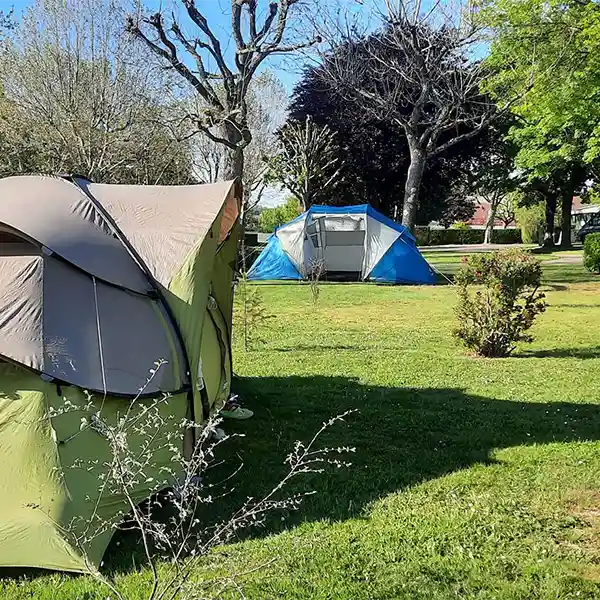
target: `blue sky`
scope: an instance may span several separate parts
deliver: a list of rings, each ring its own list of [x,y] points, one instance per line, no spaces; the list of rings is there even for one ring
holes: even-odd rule
[[[197,0],[197,4],[207,18],[213,30],[222,42],[223,46],[227,49],[227,41],[230,37],[231,27],[231,0]],[[288,58],[278,58],[274,57],[266,66],[274,70],[286,88],[290,92],[298,79],[301,69],[302,61],[297,58],[293,61]],[[34,4],[34,0],[0,0],[0,10],[7,11],[13,8],[17,18],[25,9]],[[147,0],[143,3],[150,9],[154,10],[162,8],[171,10],[172,0]],[[185,25],[186,19],[181,19],[181,23]],[[267,5],[265,0],[260,5]]]

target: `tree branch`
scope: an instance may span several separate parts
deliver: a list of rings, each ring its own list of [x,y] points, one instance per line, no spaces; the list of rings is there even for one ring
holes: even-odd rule
[[[232,93],[235,85],[235,79],[233,74],[226,63],[222,51],[221,45],[219,41],[211,30],[207,20],[198,10],[195,5],[195,0],[182,0],[183,3],[191,19],[208,38],[210,43],[206,45],[206,49],[211,53],[217,64],[219,69],[223,75],[225,84],[228,89],[228,92]]]
[[[162,17],[158,14],[149,18],[146,22],[156,30],[160,40],[166,40],[168,51],[158,45],[143,33],[133,18],[129,17],[126,23],[127,31],[136,38],[141,41],[155,54],[165,60],[186,80],[187,80],[203,99],[221,110],[224,108],[221,103],[215,104],[213,98],[205,85],[179,60],[175,46],[167,38],[162,23]]]

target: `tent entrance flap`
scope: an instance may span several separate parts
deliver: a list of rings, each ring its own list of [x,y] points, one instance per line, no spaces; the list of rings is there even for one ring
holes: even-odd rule
[[[306,229],[306,234],[312,248],[313,262],[318,261],[326,276],[332,278],[339,276],[344,278],[357,279],[361,277],[365,254],[366,223],[363,215],[318,215],[313,218]]]

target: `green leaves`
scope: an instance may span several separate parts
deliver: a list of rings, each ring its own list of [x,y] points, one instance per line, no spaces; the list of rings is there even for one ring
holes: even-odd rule
[[[511,103],[511,111],[520,117],[520,123],[511,130],[511,137],[520,147],[516,162],[534,176],[545,178],[556,168],[568,168],[570,164],[593,161],[600,153],[598,138],[600,134],[600,65],[597,60],[600,43],[600,7],[594,2],[523,0],[497,0],[486,5],[479,16],[491,32],[491,52],[486,61],[492,73],[484,85],[500,105]]]
[[[584,266],[591,272],[600,273],[600,233],[591,233],[585,237],[584,248]]]
[[[261,232],[267,233],[271,233],[278,227],[290,221],[296,217],[301,213],[301,208],[298,200],[293,196],[289,198],[285,204],[276,207],[263,209],[259,217],[259,228]]]
[[[466,259],[462,267],[454,277],[458,287],[459,302],[456,311],[460,323],[454,333],[467,347],[484,357],[504,357],[510,355],[515,348],[518,341],[531,341],[531,337],[527,334],[537,315],[545,310],[546,305],[543,293],[538,292],[542,274],[541,263],[530,254],[522,250],[516,249],[507,251],[482,254],[475,254]]]

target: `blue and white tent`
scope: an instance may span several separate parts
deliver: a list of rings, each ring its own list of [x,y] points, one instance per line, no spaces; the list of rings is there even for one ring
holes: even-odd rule
[[[315,269],[319,269],[325,279],[387,282],[392,283],[433,284],[436,280],[435,273],[417,249],[415,239],[405,227],[393,221],[366,205],[337,207],[327,206],[314,206],[292,221],[278,228],[269,239],[266,246],[253,265],[248,274],[249,279],[258,280],[307,279]]]

